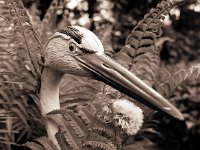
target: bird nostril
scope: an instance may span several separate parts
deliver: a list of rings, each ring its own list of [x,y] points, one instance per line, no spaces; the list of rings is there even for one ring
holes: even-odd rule
[[[110,69],[110,67],[106,65],[106,64],[102,62],[101,65],[103,67],[107,69]]]

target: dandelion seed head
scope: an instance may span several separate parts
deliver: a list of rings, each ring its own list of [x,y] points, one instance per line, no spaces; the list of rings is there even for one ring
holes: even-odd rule
[[[119,99],[112,102],[108,105],[104,105],[102,108],[102,115],[105,122],[107,122],[111,123],[116,127],[120,128],[126,133],[129,135],[135,135],[141,128],[143,124],[144,114],[143,116],[143,111],[137,106],[131,102],[125,99]]]

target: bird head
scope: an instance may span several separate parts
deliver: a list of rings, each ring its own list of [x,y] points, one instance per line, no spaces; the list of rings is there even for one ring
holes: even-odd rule
[[[77,26],[72,26],[64,29],[58,30],[50,39],[47,44],[45,54],[46,52],[45,65],[48,67],[62,73],[67,73],[75,75],[84,76],[89,76],[93,78],[104,82],[108,84],[129,96],[154,109],[160,110],[178,119],[183,120],[182,114],[171,104],[162,96],[146,84],[136,76],[128,70],[104,54],[104,49],[101,42],[95,34],[88,30],[84,28]]]
[[[71,74],[83,76],[88,76],[88,72],[83,66],[83,64],[79,61],[81,57],[99,52],[101,53],[105,52],[102,44],[95,34],[88,30],[84,28],[77,26],[71,26],[73,27],[68,27],[64,29],[59,30],[53,34],[54,35],[50,38],[46,47],[46,59],[45,64],[51,68],[61,72]]]

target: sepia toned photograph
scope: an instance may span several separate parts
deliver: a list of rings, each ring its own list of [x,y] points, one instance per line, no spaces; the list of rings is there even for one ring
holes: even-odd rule
[[[200,150],[200,25],[200,0],[74,0],[0,0],[0,150]]]

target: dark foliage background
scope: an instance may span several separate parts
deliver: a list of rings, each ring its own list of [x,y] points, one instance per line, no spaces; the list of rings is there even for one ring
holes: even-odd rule
[[[173,91],[169,97],[168,97],[172,103],[178,107],[186,119],[186,122],[181,122],[164,115],[164,114],[158,112],[150,118],[155,121],[152,125],[152,132],[145,133],[145,138],[139,134],[134,137],[139,146],[135,146],[138,150],[138,147],[142,150],[145,149],[179,150],[200,150],[200,141],[199,143],[200,135],[200,80],[193,79],[183,83],[174,93]],[[114,50],[107,54],[111,55],[120,50],[125,43],[127,36],[136,25],[152,7],[155,7],[159,0],[119,0],[117,1],[113,0],[107,1],[109,5],[101,5],[106,2],[102,0],[90,0],[82,2],[86,5],[87,9],[83,7],[76,7],[73,11],[69,9],[62,7],[57,10],[57,18],[53,21],[57,24],[61,23],[64,18],[61,14],[66,12],[74,14],[72,21],[76,23],[86,14],[87,14],[89,21],[85,18],[84,26],[88,27],[95,32],[105,32],[110,29],[111,29],[110,41]],[[200,48],[200,0],[190,0],[178,8],[177,8],[172,11],[165,21],[163,27],[163,33],[157,43],[160,49],[162,66],[172,72],[176,72],[180,68],[187,68],[192,64],[199,62]],[[23,0],[24,5],[30,10],[34,4],[39,9],[38,14],[41,20],[42,20],[52,0]],[[104,15],[100,15],[102,7],[107,11]],[[106,24],[112,27],[110,28],[106,28]],[[99,27],[105,25],[105,29]]]

